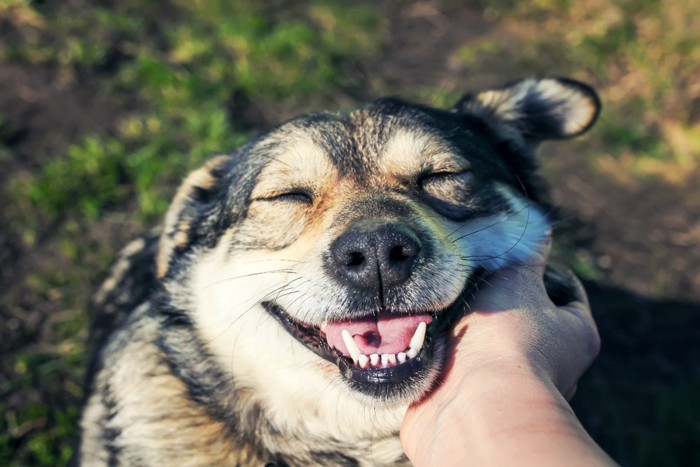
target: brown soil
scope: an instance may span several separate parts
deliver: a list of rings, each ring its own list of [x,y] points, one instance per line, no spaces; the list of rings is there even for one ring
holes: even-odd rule
[[[553,188],[553,196],[563,212],[563,243],[574,249],[577,258],[594,266],[599,278],[585,282],[604,345],[601,355],[579,385],[579,396],[574,401],[574,407],[594,439],[621,464],[655,463],[645,456],[645,440],[675,446],[671,451],[679,453],[676,462],[692,465],[697,433],[690,433],[677,422],[684,414],[676,414],[668,426],[655,426],[659,411],[669,410],[668,394],[678,394],[678,405],[682,407],[685,387],[697,392],[697,362],[700,357],[700,172],[675,176],[673,184],[660,177],[637,177],[614,170],[603,170],[575,153],[587,144],[585,139],[576,142],[548,143],[541,151],[543,169]],[[453,65],[451,59],[458,46],[500,35],[502,41],[508,33],[496,23],[484,22],[482,14],[459,7],[437,8],[431,4],[419,3],[399,12],[394,22],[396,29],[387,60],[376,64],[398,90],[427,85],[473,89],[516,79],[503,57],[494,57],[490,63],[480,64],[477,74]]]
[[[588,380],[583,381],[579,393],[597,390],[600,379],[614,379],[620,365],[639,370],[627,379],[627,384],[646,384],[649,377],[674,378],[693,368],[700,354],[700,260],[700,174],[689,174],[676,184],[657,178],[637,179],[606,173],[574,155],[576,146],[566,142],[561,156],[554,154],[559,145],[546,147],[543,164],[554,187],[554,195],[576,228],[565,233],[586,259],[597,265],[603,274],[597,281],[587,283],[603,337],[604,351]],[[14,160],[0,159],[0,185],[59,155],[68,145],[89,132],[108,133],[115,121],[115,114],[129,111],[124,104],[115,105],[101,88],[98,79],[89,84],[66,84],[52,70],[0,65],[0,114],[6,116]],[[460,8],[439,8],[430,3],[418,2],[392,13],[392,39],[382,61],[366,64],[366,68],[385,79],[393,93],[426,86],[477,88],[511,79],[507,64],[497,57],[473,74],[452,65],[450,58],[458,46],[499,32],[497,23],[484,22],[481,13]],[[41,260],[43,251],[51,248],[51,229],[34,249],[26,249],[10,228],[0,228],[0,294],[5,294],[0,319],[12,325],[0,331],[3,352],[11,352],[42,339],[41,329],[55,309],[50,300],[22,296],[22,283]],[[607,443],[618,442],[595,417],[595,409],[584,401],[579,403],[588,427],[597,439],[623,462],[630,454],[622,447]],[[109,241],[123,244],[132,232],[123,226],[110,230]],[[11,354],[5,354],[0,373],[2,383],[4,368],[11,363]],[[621,399],[627,397],[623,386],[614,397]],[[653,355],[656,363],[649,364],[649,355]],[[100,242],[100,238],[89,238],[85,241]]]

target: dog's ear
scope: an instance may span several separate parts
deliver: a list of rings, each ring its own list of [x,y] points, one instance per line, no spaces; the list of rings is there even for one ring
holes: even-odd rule
[[[189,249],[195,243],[202,240],[199,233],[203,225],[214,223],[221,219],[223,214],[211,211],[221,204],[213,202],[222,190],[221,185],[227,163],[231,161],[231,156],[217,156],[210,160],[202,167],[191,173],[180,186],[167,212],[159,242],[156,270],[158,278],[162,278],[166,276],[175,258],[181,253]]]
[[[577,81],[565,78],[547,78],[535,79],[531,78],[522,80],[496,89],[467,94],[461,98],[454,108],[455,112],[475,115],[482,119],[503,137],[511,139],[520,139],[527,143],[534,144],[546,139],[557,139],[573,137],[582,134],[592,126],[600,111],[601,106],[599,98],[594,90],[587,85]]]

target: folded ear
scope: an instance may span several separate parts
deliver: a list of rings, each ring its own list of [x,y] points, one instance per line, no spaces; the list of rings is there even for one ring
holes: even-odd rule
[[[467,94],[454,106],[458,113],[473,114],[483,119],[498,133],[504,137],[522,139],[529,143],[536,143],[542,140],[574,137],[587,131],[594,123],[600,111],[601,105],[599,98],[594,90],[586,84],[566,78],[548,78],[536,79],[532,78],[523,80],[495,89]]]
[[[210,160],[202,167],[189,174],[178,190],[167,212],[160,238],[156,266],[156,271],[159,278],[165,277],[169,270],[172,263],[179,254],[187,250],[196,241],[200,240],[198,231],[205,224],[212,224],[222,217],[222,213],[215,212],[216,203],[211,202],[217,193],[221,190],[220,183],[224,173],[223,169],[230,160],[230,156],[217,156]]]

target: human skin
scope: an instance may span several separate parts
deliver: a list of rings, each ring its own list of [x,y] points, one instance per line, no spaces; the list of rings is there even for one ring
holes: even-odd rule
[[[616,465],[595,443],[583,428],[567,402],[574,394],[578,380],[599,353],[600,340],[585,293],[579,281],[571,276],[579,298],[565,306],[556,307],[547,296],[542,277],[549,251],[549,243],[527,264],[498,272],[491,276],[470,305],[471,311],[455,327],[449,341],[450,352],[443,381],[428,397],[409,408],[401,427],[401,438],[406,454],[415,466],[448,466],[455,465],[500,466],[504,465],[535,466]]]

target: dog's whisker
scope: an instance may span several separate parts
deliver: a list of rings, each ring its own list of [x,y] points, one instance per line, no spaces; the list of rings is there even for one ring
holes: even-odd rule
[[[199,465],[378,465],[395,462],[402,454],[397,434],[407,406],[425,397],[438,384],[446,357],[450,330],[456,321],[472,310],[476,295],[508,267],[532,258],[553,224],[534,168],[533,148],[541,139],[570,137],[587,129],[598,114],[597,96],[585,85],[567,80],[547,78],[526,80],[463,97],[449,112],[393,99],[384,99],[347,113],[322,113],[289,121],[256,138],[232,154],[217,157],[184,179],[158,232],[128,247],[100,291],[99,305],[107,319],[117,323],[94,362],[97,369],[84,418],[89,447],[82,449],[83,460],[94,452],[104,464],[176,464],[186,458]],[[517,284],[497,282],[506,292]]]
[[[219,338],[227,332],[237,324],[239,320],[241,320],[246,314],[250,312],[258,306],[258,302],[255,302],[236,316],[220,333],[209,340],[208,343],[211,344],[215,340]],[[278,286],[273,286],[273,288],[279,287],[280,290],[285,288],[287,285],[287,283],[282,283]],[[274,290],[277,291],[277,289]]]
[[[253,261],[251,261],[251,264],[254,264],[264,262],[292,262],[298,264],[304,264],[308,263],[308,261],[300,260],[286,259],[282,259],[272,258],[270,259],[261,259]]]
[[[525,211],[529,211],[529,206],[524,206],[524,207],[516,211],[506,214],[503,219],[499,219],[490,224],[478,229],[471,231],[466,234],[451,240],[451,241],[456,242],[468,237],[482,232],[490,229],[504,222]],[[465,223],[446,237],[450,238],[449,237],[463,228],[469,225],[469,223]]]
[[[296,272],[290,269],[277,269],[275,270],[265,271],[246,274],[220,279],[211,283],[204,285],[204,290],[208,289],[208,288],[217,286],[238,280],[244,279],[252,277],[270,274],[295,274]]]

